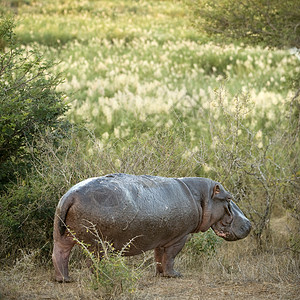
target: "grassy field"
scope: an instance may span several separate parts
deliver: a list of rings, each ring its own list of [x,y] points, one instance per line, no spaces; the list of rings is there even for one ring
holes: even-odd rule
[[[168,176],[195,176],[210,177],[223,183],[233,193],[253,225],[252,234],[244,240],[234,243],[216,243],[216,252],[195,254],[199,249],[189,243],[177,260],[178,269],[186,276],[182,279],[155,278],[150,252],[141,257],[128,259],[129,266],[146,259],[146,263],[134,293],[119,295],[104,295],[103,290],[90,288],[91,274],[76,250],[71,263],[71,274],[75,282],[64,285],[54,283],[51,259],[38,260],[40,249],[34,251],[20,250],[19,258],[11,265],[0,267],[0,299],[158,299],[287,299],[297,299],[299,295],[299,256],[300,242],[297,218],[293,217],[299,207],[297,192],[288,185],[299,177],[297,166],[297,136],[291,136],[292,100],[295,92],[289,83],[300,71],[299,61],[287,50],[248,46],[238,43],[221,44],[191,26],[188,8],[184,1],[108,1],[95,1],[49,0],[45,1],[21,1],[17,9],[17,26],[15,32],[23,47],[29,50],[36,48],[48,59],[53,59],[57,62],[52,71],[63,73],[65,80],[58,88],[65,93],[70,107],[67,117],[76,124],[84,122],[89,134],[76,136],[70,144],[66,140],[57,152],[43,140],[47,147],[39,161],[37,177],[27,179],[19,183],[19,196],[30,194],[43,204],[51,205],[53,210],[59,198],[73,184],[85,178],[115,172],[122,172]],[[43,227],[37,233],[44,237]],[[52,241],[47,239],[47,248]]]
[[[248,93],[254,107],[250,113],[252,120],[251,127],[258,132],[262,124],[255,124],[258,120],[267,116],[266,127],[276,124],[285,100],[291,96],[286,82],[295,72],[299,72],[299,65],[296,58],[287,51],[256,47],[244,47],[232,44],[218,45],[217,41],[210,42],[204,34],[195,31],[189,24],[187,9],[181,1],[138,1],[95,1],[91,2],[63,1],[45,1],[42,5],[37,2],[19,9],[19,25],[15,31],[24,44],[38,46],[46,57],[51,57],[62,63],[57,65],[57,71],[65,73],[66,81],[60,87],[72,98],[70,115],[74,121],[87,120],[97,136],[127,138],[135,132],[146,131],[150,128],[172,126],[178,119],[186,121],[189,136],[194,139],[207,130],[207,112],[214,103],[215,97],[214,91],[222,86],[228,93],[228,104],[231,105],[230,98],[239,93]],[[218,118],[218,110],[213,118]]]

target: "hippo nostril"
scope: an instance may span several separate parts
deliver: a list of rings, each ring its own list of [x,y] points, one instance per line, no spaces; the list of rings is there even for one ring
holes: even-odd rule
[[[248,219],[243,226],[241,228],[242,230],[241,231],[240,238],[244,238],[245,237],[250,233],[251,229],[252,225],[251,227],[251,223]]]

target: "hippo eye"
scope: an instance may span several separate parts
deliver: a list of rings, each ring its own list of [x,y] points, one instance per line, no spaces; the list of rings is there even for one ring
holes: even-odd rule
[[[220,193],[220,188],[217,184],[215,188],[215,192],[216,194]]]

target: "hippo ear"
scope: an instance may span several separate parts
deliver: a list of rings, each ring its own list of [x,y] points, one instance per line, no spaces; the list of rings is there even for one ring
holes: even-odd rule
[[[213,192],[211,198],[213,199],[215,195],[220,193],[220,186],[217,184],[215,184],[213,188]]]

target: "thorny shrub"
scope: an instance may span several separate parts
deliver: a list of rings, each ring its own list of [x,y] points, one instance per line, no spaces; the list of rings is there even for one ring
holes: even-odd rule
[[[91,249],[89,244],[84,243],[76,238],[76,233],[69,231],[73,238],[80,246],[83,252],[91,262],[92,274],[92,288],[96,290],[100,288],[105,295],[113,299],[121,294],[128,293],[130,294],[135,292],[138,281],[144,269],[142,263],[137,267],[129,266],[124,256],[134,241],[134,238],[126,243],[121,250],[117,251],[112,243],[103,239],[97,229],[95,225],[91,223],[90,226],[86,227],[87,232],[90,232],[97,245],[96,249]]]

